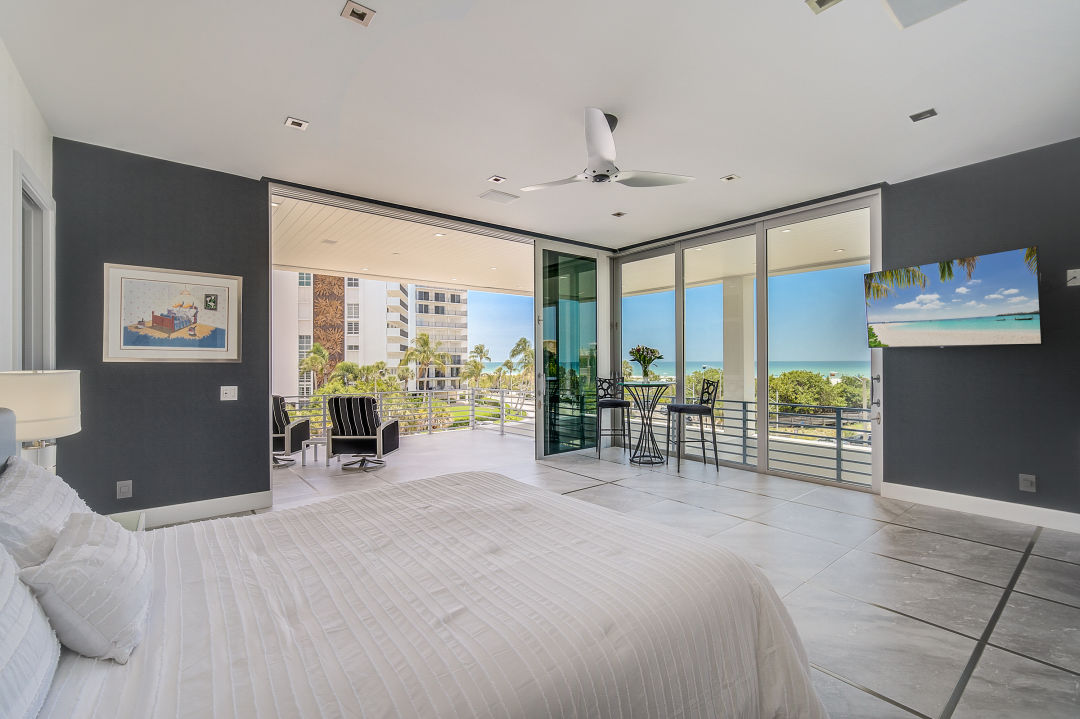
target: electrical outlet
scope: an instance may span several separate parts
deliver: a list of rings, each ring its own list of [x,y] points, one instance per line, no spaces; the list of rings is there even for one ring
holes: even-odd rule
[[[124,499],[131,498],[133,493],[133,480],[116,481],[116,499]]]
[[[1036,475],[1028,474],[1019,474],[1019,487],[1020,491],[1036,493]]]
[[[1067,275],[1067,286],[1071,287],[1080,286],[1080,269],[1070,269],[1066,271]]]
[[[238,386],[220,386],[220,401],[236,401],[238,398]]]

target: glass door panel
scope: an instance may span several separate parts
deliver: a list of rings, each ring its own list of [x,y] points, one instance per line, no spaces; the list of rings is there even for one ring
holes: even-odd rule
[[[543,249],[540,273],[541,324],[542,330],[541,353],[543,389],[543,439],[542,456],[593,447],[596,440],[597,314],[597,262],[595,258],[572,255],[557,251]]]
[[[867,340],[863,275],[869,271],[871,238],[870,210],[865,208],[768,229],[766,239],[768,274],[768,469],[869,486],[872,482],[871,438],[873,433],[869,402],[871,358]]]
[[[684,293],[685,393],[687,402],[696,401],[705,379],[720,381],[720,397],[715,406],[718,452],[721,461],[752,465],[757,461],[756,403],[756,235],[749,235],[696,246],[684,250]],[[703,459],[700,441],[701,423],[694,421],[686,429],[685,457],[699,461]],[[713,460],[711,447],[707,451],[709,462]]]

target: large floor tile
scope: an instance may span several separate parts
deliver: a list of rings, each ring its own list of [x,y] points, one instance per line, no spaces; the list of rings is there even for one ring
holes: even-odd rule
[[[671,527],[703,536],[710,536],[740,524],[743,520],[735,517],[671,500],[666,499],[627,513]]]
[[[814,483],[754,473],[750,471],[726,469],[721,470],[718,483],[723,486],[752,492],[781,499],[790,500],[807,494],[822,486]]]
[[[1037,717],[1041,719],[1074,719],[1080,716],[1080,677],[993,647],[986,647],[953,715],[954,719],[1018,719],[1024,717]]]
[[[627,465],[595,459],[595,457],[553,463],[543,459],[541,462],[562,470],[602,481],[613,481],[638,475],[642,470],[631,465]]]
[[[757,566],[756,568],[763,573],[770,582],[778,595],[782,598],[789,594],[804,583],[802,579],[785,573],[778,570],[763,566]]]
[[[756,516],[754,520],[784,529],[852,547],[856,546],[882,528],[884,524],[878,521],[795,502],[789,502],[777,508]]]
[[[710,540],[719,544],[742,556],[751,562],[765,568],[776,570],[805,581],[849,551],[847,547],[833,543],[808,537],[754,522],[746,522],[713,536]]]
[[[1017,591],[1060,602],[1080,608],[1080,565],[1037,556],[1030,556],[1015,587]]]
[[[611,484],[604,484],[568,494],[566,496],[600,505],[621,512],[627,512],[645,507],[664,500],[660,497],[635,490]]]
[[[879,698],[815,669],[811,669],[811,680],[831,719],[911,719],[914,715]]]
[[[599,486],[603,484],[593,479],[571,473],[552,470],[553,471],[533,474],[522,474],[515,476],[511,474],[506,475],[517,481],[560,494],[577,491],[590,487]]]
[[[1004,591],[1002,588],[882,556],[856,550],[842,557],[812,579],[812,583],[861,600],[891,609],[978,638],[985,629]]]
[[[629,478],[617,480],[617,484],[642,491],[669,499],[679,499],[690,493],[700,490],[706,491],[701,483],[679,476],[653,472],[646,472]]]
[[[704,508],[743,518],[751,518],[782,505],[785,501],[758,494],[695,482],[694,486],[664,494],[666,497]]]
[[[868,687],[893,700],[930,716],[938,716],[954,690],[975,645],[975,641],[913,619],[807,584],[793,591],[784,600],[804,641],[811,662],[862,686]]]
[[[1019,552],[903,526],[890,525],[885,527],[858,546],[859,550],[880,554],[973,579],[990,583],[1003,587],[1007,585],[1022,556]]]
[[[1034,526],[929,506],[916,504],[894,520],[895,523],[993,545],[1021,551],[1025,550],[1035,528]]]
[[[1033,550],[1034,554],[1064,561],[1080,564],[1080,533],[1044,528]]]
[[[990,639],[991,643],[1027,656],[1044,661],[1080,674],[1080,609],[1021,594],[1012,593]]]
[[[912,507],[910,503],[880,497],[870,493],[830,486],[821,486],[794,500],[798,502],[881,521],[892,521]]]

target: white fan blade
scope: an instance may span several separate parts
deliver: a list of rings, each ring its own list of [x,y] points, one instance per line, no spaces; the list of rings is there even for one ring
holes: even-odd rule
[[[611,180],[631,187],[650,187],[680,184],[694,180],[694,177],[674,174],[645,171],[619,171]]]
[[[533,185],[521,188],[520,191],[526,192],[579,182],[587,181],[583,175],[575,175],[575,176],[555,181]]]
[[[614,164],[616,157],[616,149],[611,129],[603,111],[594,107],[586,107],[584,113],[585,135],[589,168],[597,168],[607,164]]]

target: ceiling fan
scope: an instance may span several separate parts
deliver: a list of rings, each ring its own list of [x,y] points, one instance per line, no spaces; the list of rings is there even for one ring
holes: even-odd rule
[[[604,113],[600,108],[586,107],[584,113],[585,135],[588,160],[586,168],[580,173],[564,179],[523,187],[521,191],[532,191],[579,182],[594,182],[598,183],[615,182],[631,187],[653,187],[684,183],[695,179],[689,176],[647,171],[620,170],[615,164],[616,152],[613,133],[618,121],[614,115]]]

